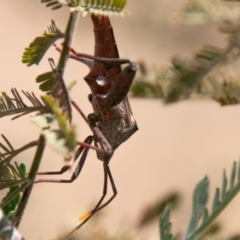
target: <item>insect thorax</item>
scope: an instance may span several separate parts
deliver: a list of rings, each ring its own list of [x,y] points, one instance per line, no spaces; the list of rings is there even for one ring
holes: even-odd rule
[[[113,107],[109,108],[105,108],[101,106],[101,102],[99,102],[99,98],[93,97],[92,102],[94,113],[99,116],[99,119],[96,124],[110,144],[114,150],[122,143],[128,139],[138,128],[136,122],[133,117],[129,105],[126,106],[125,101],[127,101],[127,99],[125,99],[117,105]]]

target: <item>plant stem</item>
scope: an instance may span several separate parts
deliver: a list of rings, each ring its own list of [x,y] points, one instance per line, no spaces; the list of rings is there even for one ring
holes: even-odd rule
[[[65,37],[62,50],[61,53],[58,64],[57,69],[62,72],[63,75],[64,71],[68,59],[69,53],[69,48],[71,45],[72,41],[76,28],[78,22],[79,14],[80,14],[79,11],[74,11],[70,13],[70,15],[65,33]]]
[[[35,178],[37,174],[38,170],[42,157],[45,147],[45,140],[43,135],[40,135],[39,142],[33,162],[28,176],[30,183],[31,184],[27,183],[26,184],[27,187],[25,189],[21,200],[15,215],[16,219],[16,224],[15,224],[18,228],[18,224],[19,225],[25,209],[33,187]]]

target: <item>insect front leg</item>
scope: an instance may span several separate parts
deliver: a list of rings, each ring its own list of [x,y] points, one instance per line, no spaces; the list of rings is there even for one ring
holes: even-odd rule
[[[73,53],[69,57],[79,61],[84,62],[83,60],[85,59],[89,59],[93,60],[97,62],[103,63],[109,68],[117,66],[124,64],[128,64],[130,65],[125,68],[116,76],[110,89],[107,96],[103,98],[100,94],[95,96],[102,100],[101,103],[103,107],[109,107],[109,108],[117,105],[118,104],[125,98],[129,91],[136,73],[138,67],[137,63],[128,59],[111,58],[99,57],[81,53],[77,53],[74,49],[70,48],[69,50]]]
[[[137,69],[137,65],[136,63],[129,60],[127,61],[130,65],[126,67],[118,74],[114,80],[112,85],[106,97],[102,98],[102,96],[100,95],[96,95],[96,97],[101,98],[101,105],[106,108],[110,108],[115,106],[119,104],[127,95],[129,91],[136,73]],[[113,63],[120,64],[121,64],[121,59],[112,59]]]

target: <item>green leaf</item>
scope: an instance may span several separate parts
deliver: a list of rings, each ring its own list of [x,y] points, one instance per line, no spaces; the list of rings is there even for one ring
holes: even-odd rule
[[[163,214],[160,218],[159,227],[160,232],[160,236],[161,240],[173,240],[173,237],[171,233],[171,227],[172,225],[170,221],[170,205],[167,205],[164,210]]]
[[[208,191],[207,189],[209,184],[207,178],[201,181],[196,187],[194,194],[193,207],[193,211],[190,223],[186,234],[185,235],[184,240],[191,240],[199,238],[208,228],[217,217],[226,207],[237,194],[240,190],[240,180],[235,184],[233,180],[228,190],[227,185],[227,177],[225,173],[223,175],[223,182],[221,191],[223,196],[220,199],[220,189],[217,188],[216,191],[213,203],[212,211],[211,215],[205,207],[207,202],[208,195]],[[234,175],[237,167],[235,162],[232,169],[231,177],[232,179]],[[201,216],[203,220],[199,224]],[[238,168],[239,171],[239,165]]]
[[[28,114],[37,111],[47,112],[48,108],[32,93],[27,92],[23,91],[22,92],[28,99],[31,102],[32,106],[29,106],[24,102],[19,93],[15,88],[11,88],[11,92],[13,96],[10,97],[7,93],[3,92],[0,96],[0,118],[6,116],[19,114],[12,119],[15,119],[26,114]]]
[[[192,214],[189,226],[187,232],[186,236],[188,236],[192,234],[196,229],[200,220],[200,219],[206,211],[205,212],[206,206],[206,204],[208,200],[208,191],[209,181],[207,177],[206,177],[198,183],[195,188],[193,195],[193,196]]]
[[[229,79],[227,83],[226,81],[221,85],[220,86],[220,91],[217,91],[220,93],[213,93],[213,94],[212,98],[218,102],[223,106],[229,105],[238,104],[240,103],[240,84],[238,80],[239,79]]]
[[[3,207],[4,214],[7,216],[11,216],[10,215],[14,214],[21,199],[21,194],[17,194],[7,206]],[[17,188],[18,190],[18,186],[12,186],[14,187],[10,187],[10,189],[6,196],[4,197],[2,201],[4,201],[6,198],[7,197],[14,192]]]
[[[54,21],[52,20],[48,27],[47,31],[44,32],[43,36],[35,38],[33,42],[26,48],[23,54],[22,61],[22,62],[27,64],[27,66],[31,66],[33,64],[38,64],[50,46],[57,40],[64,37],[64,35],[59,29]]]
[[[227,194],[227,186],[228,182],[225,169],[224,169],[223,173],[223,177],[222,190],[222,194],[221,199],[224,200],[226,198]]]
[[[216,210],[220,203],[220,189],[218,188],[216,188],[214,199],[212,209],[213,212]]]
[[[49,62],[52,68],[52,72],[49,72],[39,75],[36,80],[38,83],[42,82],[40,85],[40,89],[43,91],[47,91],[53,98],[59,100],[60,107],[61,107],[64,112],[68,114],[69,121],[71,122],[72,117],[71,102],[70,104],[69,92],[66,86],[62,75],[63,75],[62,71],[59,71],[59,70],[55,68],[55,65],[53,59],[49,58]]]
[[[39,86],[40,90],[44,91],[45,92],[50,92],[52,88],[54,85],[56,79],[55,78],[55,74],[51,71],[52,72],[47,72],[42,74],[38,76],[37,75],[36,82],[38,83],[42,83]]]
[[[68,1],[64,0],[66,1],[60,0],[61,1],[55,0],[43,0],[40,2],[44,3],[48,3],[46,5],[46,7],[51,7],[52,10],[56,10],[62,8],[64,6],[66,6],[75,7],[79,5],[81,0],[70,0]]]
[[[152,97],[156,98],[154,97],[162,98],[164,94],[163,95],[163,90],[161,85],[158,82],[154,83],[153,83],[149,81],[141,80],[137,80],[136,82],[135,80],[131,88],[131,90],[132,94],[136,97],[148,97],[148,98]]]
[[[123,9],[125,6],[127,1],[125,0],[111,0],[113,1],[107,0],[90,0],[92,1],[87,0],[83,1],[84,0],[72,0],[68,1],[56,0],[42,0],[42,3],[47,3],[45,7],[51,7],[52,10],[54,10],[67,6],[71,7],[72,12],[73,11],[80,11],[84,17],[90,14],[101,15],[111,16],[112,15],[118,15],[122,16],[127,14],[129,12]]]
[[[27,175],[27,169],[25,164],[23,163],[21,163],[19,167],[20,170],[22,175],[25,176]]]

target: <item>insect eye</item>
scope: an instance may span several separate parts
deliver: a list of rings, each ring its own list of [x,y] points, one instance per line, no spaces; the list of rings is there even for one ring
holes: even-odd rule
[[[106,84],[106,80],[107,80],[105,76],[98,76],[98,79],[97,77],[96,81],[99,86],[104,86]]]

